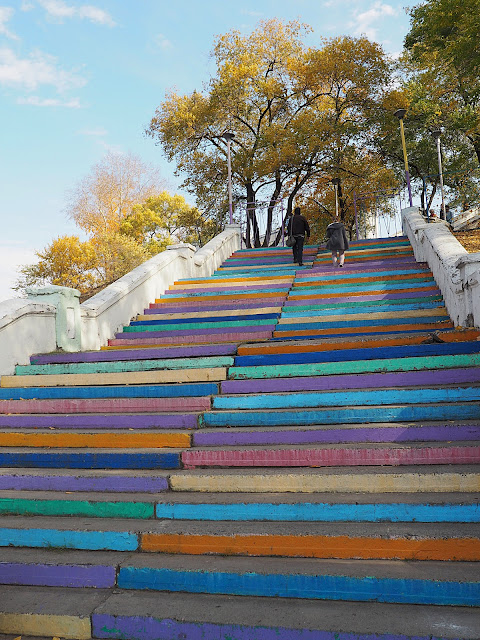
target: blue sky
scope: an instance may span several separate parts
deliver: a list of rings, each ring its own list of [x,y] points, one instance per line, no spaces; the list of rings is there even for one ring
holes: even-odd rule
[[[132,152],[146,162],[158,165],[172,192],[177,191],[181,180],[173,175],[175,167],[166,162],[159,147],[143,133],[169,88],[185,94],[200,89],[214,71],[210,55],[215,37],[234,29],[249,33],[260,21],[274,17],[285,20],[298,19],[314,28],[307,42],[316,45],[321,38],[343,34],[364,35],[381,43],[389,54],[398,54],[409,25],[403,2],[374,0],[238,0],[94,0],[90,3],[73,0],[0,0],[0,222],[0,301],[15,295],[10,287],[16,276],[16,265],[34,262],[34,250],[41,250],[57,236],[79,233],[65,213],[66,195],[107,151]]]

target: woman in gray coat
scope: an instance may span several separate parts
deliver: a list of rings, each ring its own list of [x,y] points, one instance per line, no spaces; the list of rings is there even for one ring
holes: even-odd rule
[[[349,244],[344,225],[336,219],[335,221],[328,226],[326,231],[327,239],[326,248],[332,251],[332,256],[333,266],[343,267],[345,258],[345,250],[349,249]]]

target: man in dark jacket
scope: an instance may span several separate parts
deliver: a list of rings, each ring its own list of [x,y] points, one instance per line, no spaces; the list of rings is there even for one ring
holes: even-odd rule
[[[295,239],[295,243],[292,248],[293,254],[293,262],[299,264],[299,266],[303,266],[303,250],[305,238],[305,234],[310,239],[310,228],[307,220],[301,213],[300,207],[296,207],[294,210],[294,215],[289,218],[287,225],[287,234],[293,236]]]
[[[336,219],[335,221],[328,226],[326,232],[327,239],[326,248],[332,251],[332,256],[333,266],[344,267],[345,251],[349,248],[349,244],[344,225]]]

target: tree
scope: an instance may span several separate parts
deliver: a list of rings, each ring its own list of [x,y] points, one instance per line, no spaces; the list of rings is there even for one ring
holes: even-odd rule
[[[42,251],[35,252],[39,259],[37,263],[20,267],[19,276],[14,289],[21,291],[30,286],[42,286],[49,284],[75,288],[81,292],[81,299],[84,300],[130,271],[150,257],[147,252],[132,239],[117,233],[98,234],[92,240],[82,241],[76,236],[66,236],[58,237]]]
[[[71,191],[67,208],[67,213],[81,229],[90,235],[114,232],[118,230],[123,219],[130,214],[133,206],[140,203],[161,190],[162,182],[160,178],[158,169],[146,164],[139,158],[131,153],[126,154],[120,153],[108,152],[99,163],[94,166],[89,174],[79,182],[77,186]]]
[[[132,238],[152,255],[164,250],[172,241],[192,242],[200,246],[214,236],[217,230],[214,221],[210,220],[200,213],[198,209],[188,204],[183,196],[177,194],[172,195],[164,191],[158,195],[150,197],[143,204],[134,206],[131,213],[122,222],[120,226],[121,233]]]
[[[42,251],[34,252],[40,260],[35,264],[22,266],[19,270],[19,277],[16,284],[13,288],[20,291],[30,286],[41,286],[48,284],[70,287],[80,290],[81,294],[97,288],[98,276],[97,272],[98,260],[95,250],[90,241],[83,242],[76,236],[63,236],[57,238]]]
[[[411,10],[411,28],[405,39],[406,48],[410,54],[412,65],[416,65],[413,74],[417,81],[429,89],[431,99],[436,106],[438,124],[443,125],[446,129],[460,133],[472,147],[480,164],[480,45],[479,41],[480,25],[480,0],[431,0],[415,7]]]
[[[206,192],[219,193],[222,185],[225,193],[227,170],[227,145],[221,134],[231,130],[236,133],[232,144],[232,173],[235,201],[247,207],[246,242],[257,246],[270,244],[274,206],[279,198],[287,198],[286,215],[291,212],[294,200],[311,180],[332,170],[341,171],[342,155],[347,145],[364,144],[362,133],[374,119],[365,117],[378,98],[389,76],[389,65],[381,48],[364,38],[338,38],[323,42],[321,49],[306,49],[303,43],[304,34],[309,28],[295,21],[284,24],[276,19],[261,23],[251,35],[243,36],[235,30],[217,39],[213,53],[217,69],[204,92],[181,96],[171,92],[157,110],[147,132],[163,149],[169,159],[177,162],[177,171],[186,175],[183,186],[204,199]],[[267,220],[265,236],[261,240],[256,212],[259,201],[267,202]],[[220,212],[225,213],[223,197]]]

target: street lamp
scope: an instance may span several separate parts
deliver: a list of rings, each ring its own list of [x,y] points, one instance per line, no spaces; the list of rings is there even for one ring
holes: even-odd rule
[[[340,179],[338,178],[333,178],[331,181],[334,187],[335,193],[335,203],[336,219],[338,220],[339,209],[338,200],[338,188],[340,183]]]
[[[231,156],[230,149],[231,141],[235,138],[235,134],[231,132],[224,132],[221,137],[226,140],[227,144],[227,151],[228,173],[228,188],[229,204],[229,208],[230,224],[233,224],[233,210],[232,193],[231,170]]]
[[[431,133],[433,137],[436,142],[438,159],[439,172],[441,193],[442,204],[441,209],[441,214],[440,216],[442,220],[446,220],[445,203],[444,187],[443,176],[442,162],[441,151],[441,144],[440,140],[441,134],[441,130],[435,130]]]
[[[406,109],[399,109],[393,114],[398,118],[400,122],[400,126],[402,146],[403,150],[405,170],[405,174],[407,185],[409,197],[409,201],[410,207],[413,207],[410,179],[406,146],[404,132],[403,119],[406,113]]]

